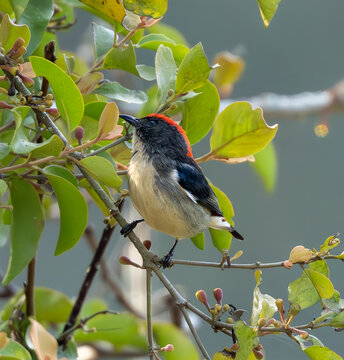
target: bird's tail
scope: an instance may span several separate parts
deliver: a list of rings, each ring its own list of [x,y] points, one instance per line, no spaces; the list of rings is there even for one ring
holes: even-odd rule
[[[226,230],[230,232],[234,237],[240,240],[244,240],[243,236],[238,232],[235,230],[233,226],[226,221],[224,217],[217,216],[213,216],[212,215],[211,220],[208,225],[208,227],[220,230]]]

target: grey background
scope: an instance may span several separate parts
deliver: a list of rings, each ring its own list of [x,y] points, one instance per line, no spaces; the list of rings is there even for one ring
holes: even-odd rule
[[[247,164],[233,165],[212,162],[203,165],[206,175],[229,196],[234,206],[236,227],[246,237],[244,242],[233,241],[231,252],[243,249],[244,253],[240,261],[245,263],[257,261],[268,262],[286,259],[292,247],[299,244],[318,249],[327,236],[343,231],[343,184],[344,176],[342,135],[344,131],[343,114],[331,115],[329,135],[322,139],[316,137],[313,130],[318,117],[301,120],[276,119],[279,129],[275,141],[278,158],[278,177],[275,193],[268,194],[251,167]],[[221,50],[239,50],[245,55],[246,69],[242,78],[235,88],[233,97],[246,97],[268,91],[291,94],[307,90],[312,91],[329,88],[343,77],[344,46],[342,42],[344,3],[338,0],[327,1],[313,0],[282,0],[269,29],[265,29],[262,23],[256,1],[221,0],[213,1],[198,0],[194,1],[171,1],[164,21],[176,27],[184,34],[191,45],[201,41],[210,60]],[[194,293],[199,289],[205,289],[210,294],[214,287],[223,287],[226,301],[249,311],[244,319],[249,320],[254,282],[254,272],[247,270],[212,270],[179,266],[167,271],[167,275],[173,283],[182,284],[186,290],[186,295],[195,305]],[[56,241],[57,222],[49,222],[40,245],[36,283],[65,291],[70,296],[75,296],[91,255],[83,240],[71,251],[56,258],[52,256]],[[288,271],[284,269],[264,270],[261,291],[288,301],[287,284],[302,274],[297,266]],[[284,335],[261,338],[269,359],[308,359],[295,344]],[[60,34],[60,47],[71,50],[80,49],[80,43],[92,43],[89,14],[79,11],[77,25],[69,32]],[[176,250],[176,258],[200,259],[218,262],[219,256],[208,238],[205,251],[198,250],[186,239]],[[211,354],[231,344],[225,336],[213,333],[209,326],[201,325],[200,334]],[[344,356],[343,334],[324,329],[313,332],[324,344]],[[342,292],[344,287],[343,268],[341,262],[329,262],[333,282],[336,289]],[[152,250],[160,254],[168,250],[173,240],[164,235],[154,233]],[[294,322],[299,324],[310,321],[321,310],[317,304]],[[96,224],[99,235],[102,227],[102,215],[94,208],[90,215],[90,222]],[[194,147],[195,155],[201,155],[208,150],[207,139]],[[142,51],[138,63],[147,63],[152,60],[152,54]],[[99,292],[99,285],[95,284],[92,290],[109,298],[105,291]],[[1,254],[1,262],[4,268],[9,254]],[[116,231],[113,242],[123,242]],[[110,262],[119,254],[111,253]]]

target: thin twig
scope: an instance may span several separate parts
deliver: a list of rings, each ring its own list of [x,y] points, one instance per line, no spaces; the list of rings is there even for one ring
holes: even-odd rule
[[[44,50],[44,57],[51,62],[54,63],[57,59],[55,55],[55,42],[56,41],[52,40],[45,45]],[[49,84],[48,80],[44,77],[43,77],[41,89],[43,96],[46,96],[48,92]]]
[[[107,145],[103,147],[93,151],[92,151],[84,156],[87,157],[88,157],[97,155],[115,146],[131,139],[132,135],[133,134],[128,134],[124,136]]]
[[[152,273],[151,269],[147,268],[146,271],[146,288],[147,310],[147,328],[148,338],[149,354],[149,358],[150,360],[154,360],[153,339],[152,317],[152,292],[151,283]]]
[[[36,315],[35,314],[34,293],[35,279],[35,275],[36,259],[37,258],[33,257],[28,266],[27,275],[27,282],[25,286],[25,291],[26,305],[26,313],[28,317]]]
[[[96,252],[95,253],[90,265],[87,270],[85,278],[82,284],[77,298],[73,306],[72,310],[63,330],[63,333],[65,333],[74,326],[77,318],[80,312],[95,275],[98,269],[98,265],[112,234],[114,227],[107,226],[104,230]],[[59,338],[59,345],[65,345],[69,339],[69,336],[62,336],[62,334]]]
[[[187,311],[184,306],[180,306],[180,309],[183,314],[184,317],[193,336],[195,341],[197,344],[201,352],[205,359],[210,360],[211,360],[204,346],[195,329],[187,312]]]
[[[59,336],[57,340],[58,340],[58,342],[62,341],[64,338],[68,337],[72,334],[78,329],[83,329],[87,322],[97,316],[107,314],[111,314],[118,315],[118,312],[116,312],[108,310],[104,310],[95,313],[85,318],[80,320],[79,322],[69,329],[68,329]]]

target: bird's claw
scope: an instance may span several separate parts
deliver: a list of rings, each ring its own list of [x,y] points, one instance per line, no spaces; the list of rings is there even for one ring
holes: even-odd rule
[[[126,237],[134,230],[138,223],[139,223],[145,220],[143,219],[139,219],[141,220],[136,220],[132,222],[127,224],[121,229],[120,234]]]

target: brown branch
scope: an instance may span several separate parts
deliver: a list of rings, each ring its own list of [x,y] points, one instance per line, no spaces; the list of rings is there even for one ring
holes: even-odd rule
[[[57,59],[55,55],[55,41],[53,40],[46,44],[46,45],[44,49],[44,56],[45,58],[53,63],[55,63]],[[41,89],[43,97],[44,96],[46,96],[48,92],[49,84],[48,80],[44,77],[43,77]]]
[[[77,318],[80,312],[95,275],[98,269],[99,263],[102,256],[108,244],[113,231],[114,227],[107,226],[104,230],[96,252],[95,253],[90,265],[86,272],[85,278],[82,284],[77,298],[75,302],[69,317],[64,327],[63,332],[68,335],[59,337],[59,344],[65,346],[69,339],[69,335],[68,330],[72,328],[75,324]]]
[[[27,275],[27,282],[25,285],[24,289],[26,301],[26,313],[28,317],[36,315],[35,314],[34,292],[35,280],[35,276],[36,258],[34,257],[30,262],[28,266]]]
[[[143,318],[143,315],[136,310],[130,303],[124,294],[120,286],[113,277],[110,276],[110,272],[105,260],[102,258],[100,261],[100,267],[101,275],[105,283],[110,287],[119,303],[127,310],[132,313],[139,318]],[[87,226],[84,235],[89,245],[93,251],[96,251],[97,247],[93,230],[90,226]]]

